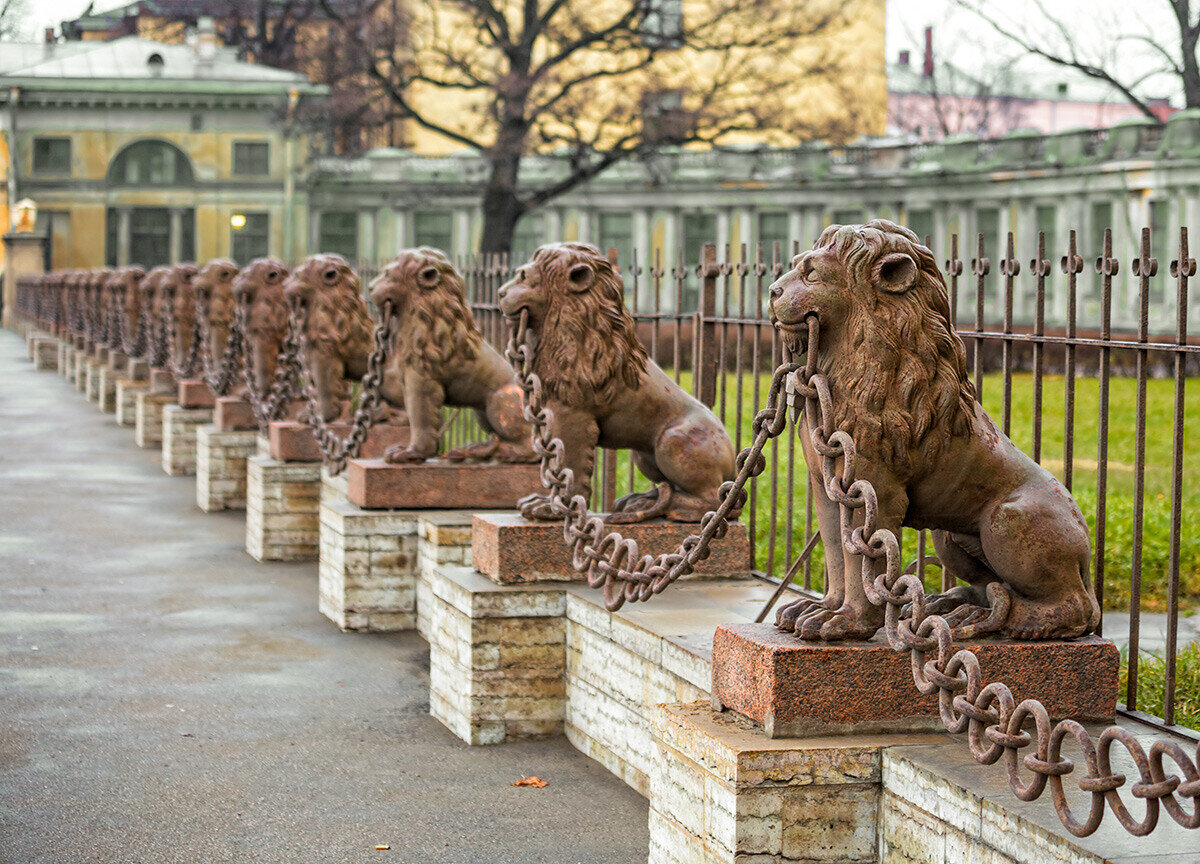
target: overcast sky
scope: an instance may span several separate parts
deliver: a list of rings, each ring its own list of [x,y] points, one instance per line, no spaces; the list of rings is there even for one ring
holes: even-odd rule
[[[1041,0],[1042,4],[1069,23],[1072,35],[1079,45],[1102,45],[1109,56],[1102,58],[1133,77],[1156,64],[1154,50],[1136,38],[1158,34],[1164,46],[1171,46],[1172,21],[1165,0],[1152,0],[1134,5],[1125,0]],[[935,51],[967,71],[977,71],[988,64],[997,64],[1014,55],[1013,49],[972,14],[956,7],[953,0],[887,0],[887,57],[893,61],[901,49],[909,48],[918,62],[924,27],[935,27]],[[62,20],[76,17],[88,7],[88,0],[26,0],[28,22],[25,29],[31,38],[39,38],[45,27],[57,27]],[[1007,0],[1003,3],[988,2],[988,7],[1016,25],[1037,28],[1045,32],[1052,31],[1037,0]],[[1143,86],[1144,95],[1169,96],[1177,106],[1182,101],[1174,80],[1161,77],[1149,79]],[[96,8],[104,10],[121,5],[121,0],[96,0]],[[1047,73],[1068,79],[1071,74],[1057,69]],[[1024,60],[1021,69],[1039,71],[1030,61]],[[1126,40],[1117,44],[1114,34],[1126,34]],[[1173,42],[1177,49],[1179,35],[1176,28]]]

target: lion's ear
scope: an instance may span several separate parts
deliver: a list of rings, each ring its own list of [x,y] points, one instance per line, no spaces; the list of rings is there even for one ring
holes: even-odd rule
[[[916,281],[918,273],[917,265],[911,256],[904,253],[893,253],[882,257],[876,266],[880,288],[891,293],[903,293],[912,288]]]
[[[594,272],[591,266],[583,262],[572,267],[568,275],[570,289],[575,292],[581,292],[589,288],[592,284],[594,277]]]
[[[436,287],[439,281],[439,272],[437,267],[429,266],[422,269],[418,274],[418,280],[421,285],[428,289]]]

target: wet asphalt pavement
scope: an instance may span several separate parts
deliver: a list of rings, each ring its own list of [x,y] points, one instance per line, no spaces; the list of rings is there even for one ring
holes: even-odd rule
[[[158,465],[158,452],[136,448],[131,429],[119,427],[55,372],[34,372],[18,335],[0,330],[0,861],[5,862],[470,862],[635,862],[647,859],[647,802],[561,738],[470,749],[428,715],[428,648],[416,634],[344,634],[316,612],[316,564],[259,564],[245,554],[242,513],[204,514],[194,504],[194,478],[168,478]],[[525,773],[550,781],[544,789],[512,787]]]

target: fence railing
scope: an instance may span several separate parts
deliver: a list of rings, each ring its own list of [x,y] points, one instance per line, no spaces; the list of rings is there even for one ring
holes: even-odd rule
[[[1200,695],[1180,691],[1177,663],[1200,668],[1200,652],[1182,637],[1187,613],[1200,608],[1200,545],[1195,523],[1200,514],[1200,415],[1200,402],[1186,400],[1187,378],[1200,369],[1200,345],[1189,341],[1190,281],[1195,272],[1185,228],[1166,241],[1144,229],[1137,257],[1127,261],[1114,258],[1111,231],[1085,238],[1069,231],[1065,248],[1051,251],[1039,233],[1036,257],[1018,262],[1010,234],[1004,250],[987,249],[982,234],[965,243],[953,234],[930,246],[951,250],[944,266],[952,313],[967,349],[969,374],[984,405],[1015,443],[1060,478],[1078,500],[1092,530],[1092,580],[1105,611],[1103,634],[1127,646],[1124,701],[1127,710],[1200,727]],[[797,245],[727,249],[705,246],[699,261],[634,258],[623,264],[628,303],[647,351],[670,374],[714,410],[739,450],[748,443],[753,415],[764,403],[770,377],[785,351],[767,314],[768,285],[786,270]],[[751,481],[743,517],[752,538],[748,567],[769,580],[794,579],[796,590],[819,592],[823,587],[823,560],[806,470],[794,430],[769,444],[765,472]],[[496,304],[497,292],[515,268],[502,255],[459,262],[477,324],[490,343],[502,349],[509,333]],[[608,510],[617,497],[646,484],[625,453],[602,451],[597,461],[593,507]],[[80,322],[67,320],[59,296],[40,291],[36,280],[22,280],[17,299],[22,314],[47,326],[79,331]],[[903,539],[907,562],[928,583],[942,581],[924,533],[908,530]],[[444,429],[446,447],[478,439],[481,430],[468,412],[451,412]],[[1116,329],[1114,307],[1132,303],[1134,329]],[[1033,314],[1023,322],[1016,314],[1018,296],[1027,298]],[[363,264],[359,267],[364,289],[380,267]],[[1152,335],[1154,320],[1174,322],[1169,334]]]

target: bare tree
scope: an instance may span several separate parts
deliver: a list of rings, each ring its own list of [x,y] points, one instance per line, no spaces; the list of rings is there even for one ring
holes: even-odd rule
[[[329,0],[319,2],[358,44],[371,79],[395,116],[453,143],[479,151],[489,164],[489,177],[482,192],[483,228],[481,245],[484,252],[508,251],[520,217],[624,160],[646,156],[660,147],[756,140],[784,144],[817,137],[845,140],[864,130],[868,113],[881,114],[878,97],[873,102],[856,40],[844,38],[868,5],[856,0],[714,0],[688,5],[686,18],[679,0],[627,0],[608,4],[587,0],[431,0],[417,5],[384,0],[360,27]],[[527,154],[551,151],[565,155],[560,172],[550,180],[531,184],[519,177],[522,160]]]
[[[1030,0],[1038,15],[1025,15],[1023,24],[998,14],[999,5],[981,0],[955,0],[956,5],[977,15],[1021,51],[1059,66],[1072,69],[1089,78],[1107,84],[1149,118],[1162,123],[1162,117],[1141,91],[1148,80],[1165,73],[1178,81],[1183,92],[1186,107],[1200,107],[1200,65],[1197,58],[1197,44],[1200,39],[1200,10],[1193,12],[1191,0],[1154,0],[1161,12],[1169,11],[1173,29],[1168,34],[1129,32],[1123,21],[1104,28],[1105,39],[1082,35],[1077,21],[1052,12],[1043,0]],[[1139,46],[1154,59],[1146,69],[1128,72],[1121,68],[1129,62],[1119,63],[1118,58],[1126,59],[1131,46]],[[1145,14],[1131,20],[1144,20]]]
[[[11,39],[22,34],[26,20],[28,9],[28,0],[0,0],[0,39]]]

